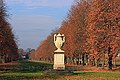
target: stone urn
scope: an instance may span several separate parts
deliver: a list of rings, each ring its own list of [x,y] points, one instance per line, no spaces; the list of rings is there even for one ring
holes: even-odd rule
[[[63,45],[65,41],[65,37],[64,34],[59,34],[61,33],[57,34],[54,34],[54,43],[57,48],[58,49],[54,52],[63,52],[65,51],[61,50],[61,48]]]
[[[64,70],[65,69],[64,58],[64,51],[62,50],[61,49],[65,41],[65,37],[64,34],[62,34],[58,33],[60,34],[55,34],[54,37],[54,43],[57,49],[57,50],[54,51],[54,64],[53,69],[58,69],[56,70],[60,69],[58,70]]]

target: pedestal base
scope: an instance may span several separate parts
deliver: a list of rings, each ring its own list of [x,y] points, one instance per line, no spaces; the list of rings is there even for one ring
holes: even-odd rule
[[[53,69],[55,69],[64,70],[65,69],[64,58],[64,52],[54,52],[54,64]]]
[[[63,70],[65,69],[65,65],[61,64],[57,64],[53,66],[55,70],[56,69]]]

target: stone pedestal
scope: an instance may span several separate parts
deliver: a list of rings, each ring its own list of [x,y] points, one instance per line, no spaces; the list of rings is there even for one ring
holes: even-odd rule
[[[64,70],[65,69],[64,58],[64,52],[54,52],[54,64],[53,69],[55,69]]]

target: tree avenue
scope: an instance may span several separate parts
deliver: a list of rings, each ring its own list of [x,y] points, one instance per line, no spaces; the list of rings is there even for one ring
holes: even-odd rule
[[[54,33],[60,33],[65,34],[66,38],[66,41],[63,48],[65,52],[65,59],[66,63],[71,64],[78,64],[87,65],[100,66],[100,65],[102,61],[102,64],[103,68],[106,61],[108,64],[108,68],[111,69],[112,69],[112,61],[116,62],[115,61],[117,56],[120,51],[120,0],[76,0],[74,4],[72,6],[65,20],[63,21],[61,27]],[[53,43],[53,34],[51,34],[47,39],[42,42],[40,46],[35,53],[34,55],[34,59],[38,59],[46,60],[50,59],[52,60],[53,51],[55,50],[55,47]]]

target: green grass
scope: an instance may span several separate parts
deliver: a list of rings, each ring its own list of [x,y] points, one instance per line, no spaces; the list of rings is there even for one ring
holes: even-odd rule
[[[39,80],[43,80],[52,79],[56,79],[57,77],[58,76],[44,75],[43,76],[43,72],[37,72],[29,73],[31,72],[27,73],[21,73],[17,72],[19,73],[10,73],[0,74],[0,80],[37,80],[35,79]]]
[[[120,78],[120,72],[81,72],[77,71],[73,73],[75,73],[75,75],[85,76],[90,77],[94,77],[92,76],[96,77],[100,77],[113,78]]]
[[[21,64],[15,66],[12,68],[10,68],[10,70],[1,74],[0,75],[0,80],[120,80],[120,71],[106,72],[88,72],[78,71],[74,71],[74,74],[70,75],[62,74],[64,75],[58,75],[57,73],[55,74],[49,74],[51,73],[47,74],[46,73],[45,74],[46,70],[52,69],[52,67],[53,65],[47,63],[35,62],[23,61],[18,62]]]
[[[24,61],[19,61],[19,64],[15,66],[9,67],[10,66],[3,67],[3,69],[0,74],[0,80],[28,80],[43,79],[41,80],[51,79],[52,77],[52,79],[56,78],[56,76],[46,75],[44,75],[44,72],[47,70],[52,69],[53,65],[52,67],[52,64],[38,62],[34,62]]]
[[[76,72],[72,75],[67,75],[67,77],[66,79],[66,75],[57,75],[53,74],[55,75],[49,75],[51,74],[47,75],[42,74],[45,72],[40,72],[26,73],[18,73],[20,72],[16,73],[10,73],[0,74],[0,79],[3,80],[69,80],[67,79],[73,80],[98,80],[96,79],[100,80],[104,80],[102,79],[107,80],[119,80],[120,78],[120,72],[84,72],[78,71]]]
[[[78,71],[76,72],[75,72],[74,76],[76,76],[76,75],[80,77],[78,78],[79,77],[75,78],[73,76],[74,80],[120,80],[120,72],[84,72]]]
[[[48,70],[53,68],[52,65],[52,64],[45,63],[37,62],[24,61],[20,61],[18,62],[19,64],[11,66],[8,66],[0,67],[0,71],[14,72],[36,72]]]
[[[42,72],[38,72],[30,73],[21,73],[17,72],[19,73],[12,73],[0,74],[0,76],[37,76],[42,74]]]

